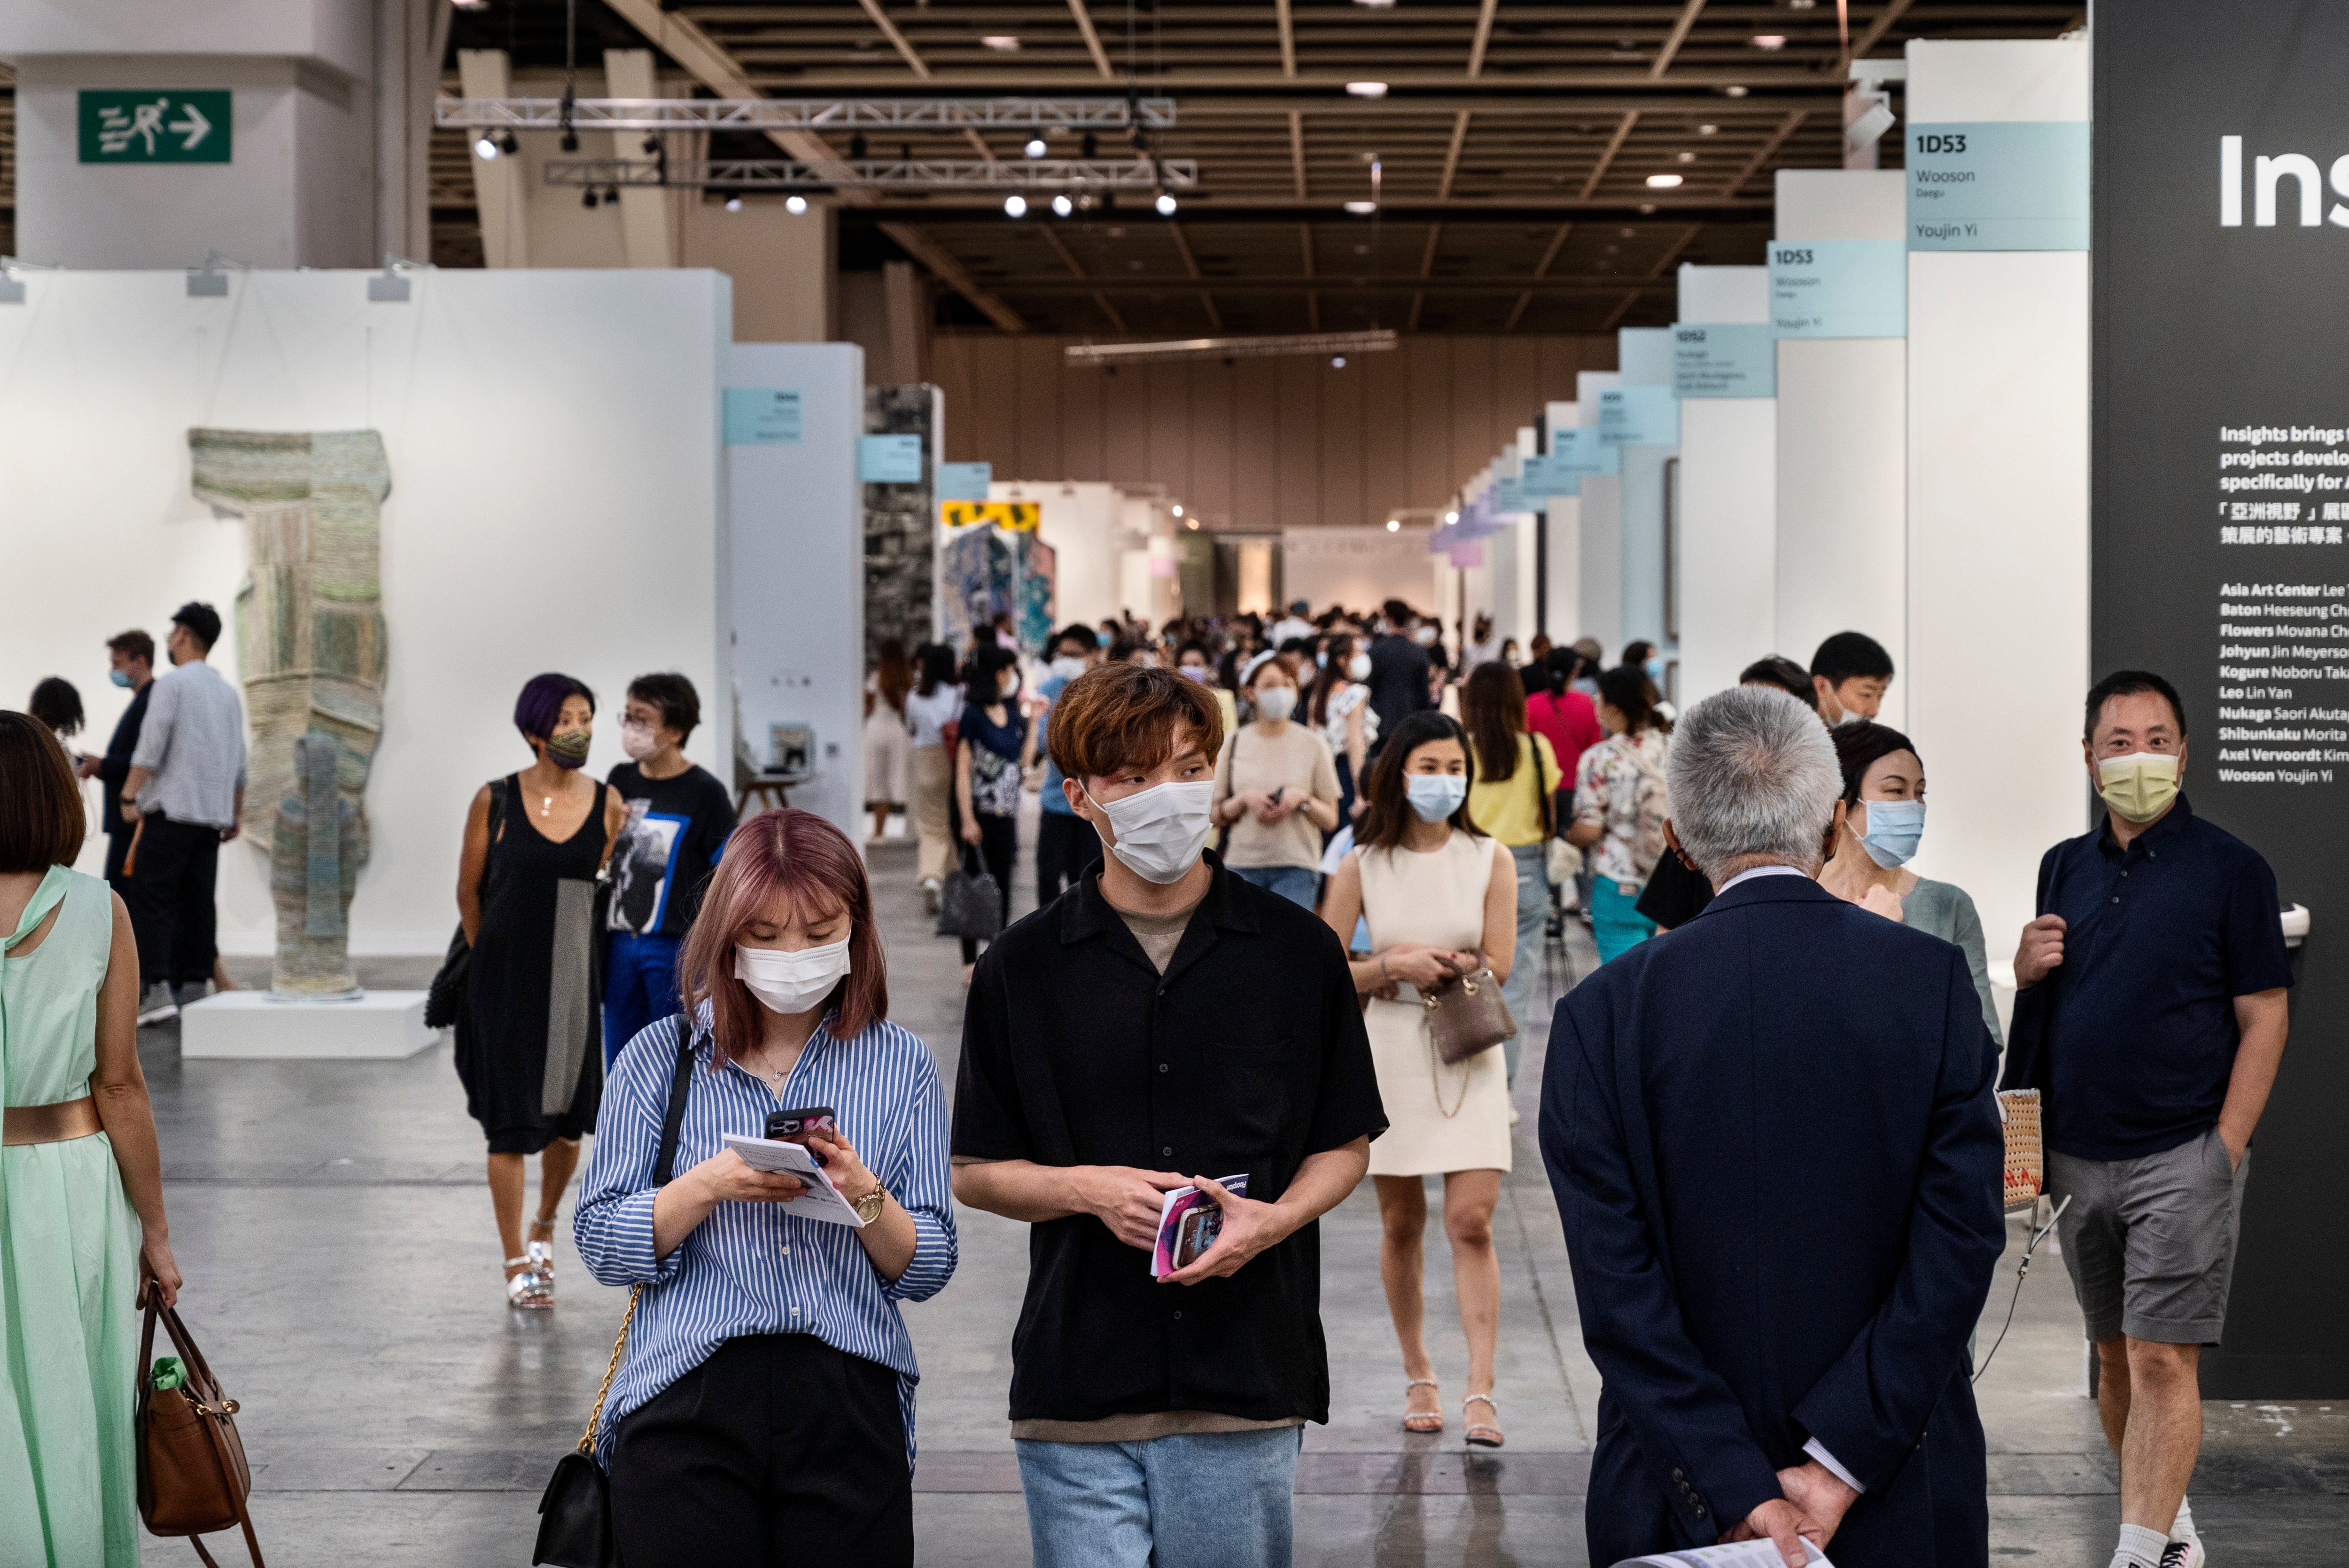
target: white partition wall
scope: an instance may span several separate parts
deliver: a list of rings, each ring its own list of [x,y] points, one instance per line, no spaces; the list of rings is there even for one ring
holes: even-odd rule
[[[855,344],[733,344],[727,354],[727,387],[790,389],[799,392],[800,438],[787,443],[728,446],[732,667],[740,690],[742,723],[754,755],[767,763],[772,724],[807,724],[813,728],[815,778],[789,790],[791,805],[823,815],[856,843],[864,839],[863,673],[864,575],[863,490],[856,475],[856,444],[864,428],[864,355]]]
[[[1629,446],[1620,449],[1616,486],[1619,541],[1617,574],[1619,606],[1617,635],[1623,642],[1641,638],[1662,648],[1669,666],[1677,651],[1666,636],[1665,538],[1667,477],[1678,446]],[[1626,328],[1618,333],[1619,375],[1624,387],[1670,387],[1673,381],[1670,328]]]
[[[1680,706],[1733,685],[1743,667],[1776,648],[1775,602],[1776,403],[1768,397],[1683,400],[1681,412],[1679,552]],[[1763,267],[1681,267],[1679,321],[1688,324],[1765,323],[1769,320],[1766,273]]]
[[[1580,494],[1570,496],[1552,495],[1546,500],[1543,549],[1547,561],[1542,624],[1537,629],[1546,631],[1555,645],[1563,646],[1586,634],[1581,614],[1581,564]],[[1548,434],[1575,428],[1581,422],[1577,402],[1548,402],[1544,410],[1545,453],[1554,450]]]
[[[1039,537],[1055,551],[1055,621],[1060,626],[1080,622],[1094,627],[1121,610],[1120,574],[1122,494],[1115,486],[1105,482],[999,480],[989,484],[990,500],[1035,501],[1040,507]]]
[[[1624,635],[1621,618],[1622,594],[1621,486],[1619,474],[1586,476],[1582,480],[1577,517],[1578,634],[1599,641],[1608,663],[1619,653]],[[1576,407],[1580,426],[1596,428],[1599,418],[1599,393],[1625,385],[1620,373],[1578,372]]]
[[[1907,714],[1931,778],[1932,822],[1916,869],[1965,886],[1979,907],[1992,959],[2009,959],[2033,906],[2036,868],[2044,848],[2085,827],[2079,722],[2088,670],[2088,257],[2085,252],[1912,252],[1909,258],[1909,643]],[[1907,107],[1913,124],[2086,120],[2090,103],[2088,46],[2085,41],[1909,44]]]
[[[1428,527],[1406,524],[1394,531],[1380,527],[1311,526],[1284,530],[1282,536],[1283,589],[1288,599],[1306,599],[1316,612],[1333,604],[1372,611],[1389,597],[1417,603],[1429,593]]]
[[[1864,632],[1886,646],[1899,671],[1879,717],[1897,727],[1905,722],[1907,706],[1906,340],[1893,337],[1782,337],[1777,344],[1775,635],[1779,652],[1805,664],[1823,639],[1845,629]],[[1782,242],[1873,241],[1898,246],[1906,237],[1906,173],[1901,170],[1779,170],[1776,176],[1776,238]]]
[[[392,475],[381,521],[381,594],[389,646],[381,737],[366,797],[373,846],[349,914],[356,953],[438,954],[455,923],[454,880],[463,813],[480,785],[530,760],[510,718],[520,686],[543,670],[568,672],[594,687],[600,704],[589,769],[600,778],[620,759],[618,712],[628,678],[651,670],[682,670],[703,693],[705,722],[687,748],[691,758],[726,778],[732,735],[726,673],[718,392],[730,318],[728,280],[709,271],[441,271],[413,273],[406,303],[369,303],[365,272],[231,273],[226,297],[189,298],[184,273],[32,273],[26,304],[0,305],[0,583],[9,593],[0,633],[0,701],[18,701],[40,676],[63,674],[81,689],[99,749],[130,696],[107,685],[103,639],[134,626],[160,637],[171,610],[192,597],[231,614],[248,562],[243,521],[214,515],[189,493],[191,426],[275,431],[379,430]],[[254,955],[274,947],[265,846],[237,841],[221,854],[218,904],[222,949]],[[237,676],[233,635],[215,653],[223,675]]]

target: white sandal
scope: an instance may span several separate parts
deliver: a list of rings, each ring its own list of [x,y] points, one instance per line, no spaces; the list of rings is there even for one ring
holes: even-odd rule
[[[1489,1422],[1474,1422],[1467,1419],[1466,1408],[1471,1402],[1485,1402],[1496,1418],[1498,1413],[1496,1402],[1491,1394],[1472,1394],[1464,1397],[1463,1407],[1465,1442],[1471,1446],[1497,1449],[1505,1446],[1505,1436],[1497,1426]]]
[[[1439,1433],[1444,1429],[1444,1420],[1439,1409],[1427,1412],[1414,1412],[1407,1409],[1402,1418],[1402,1430],[1416,1435],[1428,1435]],[[1410,1389],[1419,1387],[1438,1387],[1437,1381],[1431,1377],[1409,1379],[1406,1384],[1406,1397],[1408,1401]],[[1425,1423],[1433,1421],[1433,1425],[1413,1425],[1414,1422]]]

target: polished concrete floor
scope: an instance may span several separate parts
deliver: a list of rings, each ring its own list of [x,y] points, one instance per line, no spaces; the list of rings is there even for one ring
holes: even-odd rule
[[[403,1063],[182,1062],[171,1024],[142,1031],[141,1047],[160,1122],[173,1237],[189,1281],[182,1311],[234,1397],[255,1476],[254,1516],[272,1563],[523,1564],[530,1561],[537,1500],[554,1460],[576,1439],[609,1352],[624,1295],[593,1285],[562,1243],[557,1310],[519,1315],[504,1306],[479,1140],[443,1046]],[[1498,1225],[1505,1270],[1498,1388],[1509,1444],[1498,1456],[1466,1458],[1457,1412],[1465,1365],[1440,1227],[1429,1237],[1429,1322],[1451,1429],[1439,1437],[1406,1438],[1397,1425],[1404,1389],[1377,1274],[1378,1222],[1368,1183],[1325,1222],[1323,1303],[1335,1396],[1330,1425],[1308,1429],[1296,1505],[1299,1563],[1317,1565],[1584,1564],[1581,1514],[1599,1378],[1583,1350],[1556,1210],[1531,1139],[1542,1056],[1537,1021],[1516,1088],[1525,1113]],[[1028,1562],[1024,1515],[1004,1419],[1009,1338],[1027,1272],[1022,1226],[964,1211],[960,1272],[944,1295],[905,1313],[922,1359],[916,1518],[923,1563],[1007,1568]],[[2084,1393],[2079,1322],[2058,1260],[2042,1255],[2027,1277],[2011,1333],[1980,1384],[1991,1448],[1992,1556],[2062,1568],[2102,1568],[2116,1533],[2115,1470]],[[2349,1522],[2349,1402],[2340,1405],[2209,1406],[2209,1436],[2191,1494],[2218,1568],[2344,1562]],[[962,1001],[954,944],[930,934],[914,885],[910,846],[892,841],[872,851],[892,969],[893,1016],[929,1042],[952,1080]],[[421,986],[432,965],[420,960],[363,964],[368,985]],[[1990,1346],[2013,1293],[2020,1224],[1981,1337]],[[188,1562],[184,1543],[150,1541],[151,1563]],[[247,982],[265,984],[265,964],[231,965]],[[1586,973],[1594,956],[1577,927],[1574,960]],[[1023,856],[1019,907],[1033,899]]]

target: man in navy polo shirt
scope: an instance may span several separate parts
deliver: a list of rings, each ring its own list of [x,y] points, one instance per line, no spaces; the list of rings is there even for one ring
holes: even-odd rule
[[[2201,1440],[2199,1349],[2220,1338],[2251,1141],[2273,1084],[2287,1036],[2289,973],[2273,873],[2257,851],[2194,813],[2178,787],[2187,756],[2186,719],[2176,689],[2158,674],[2121,670],[2100,680],[2086,697],[2085,765],[2108,813],[2096,830],[2054,846],[2042,860],[2035,919],[2025,926],[2014,963],[2018,990],[2005,1087],[2042,1089],[2049,1197],[2063,1203],[2062,1252],[2099,1359],[2099,1416],[2121,1465],[2121,1529],[2111,1568],[2199,1568],[2205,1558],[2184,1498]]]

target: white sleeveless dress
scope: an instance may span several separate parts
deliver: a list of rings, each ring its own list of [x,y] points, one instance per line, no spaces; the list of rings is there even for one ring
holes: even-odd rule
[[[1423,1004],[1408,985],[1396,1001],[1371,1000],[1364,1018],[1389,1129],[1370,1146],[1370,1173],[1402,1176],[1470,1170],[1511,1170],[1512,1156],[1504,1050],[1491,1048],[1455,1067],[1441,1064],[1427,1036]],[[1358,851],[1365,911],[1373,953],[1400,942],[1418,942],[1471,953],[1482,947],[1485,899],[1493,876],[1515,877],[1514,863],[1506,846],[1454,829],[1442,848],[1423,854],[1402,849]]]

